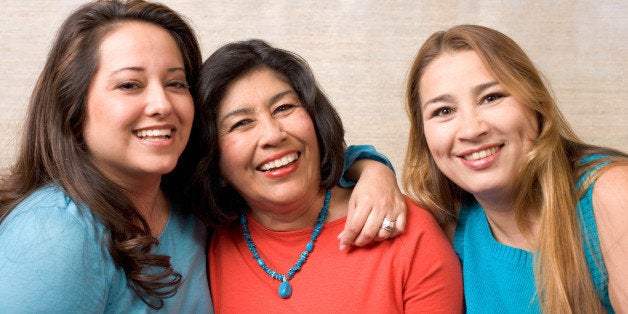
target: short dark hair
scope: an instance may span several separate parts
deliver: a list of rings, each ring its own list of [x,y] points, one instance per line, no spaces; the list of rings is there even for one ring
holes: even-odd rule
[[[273,47],[258,38],[245,41],[233,42],[221,47],[204,62],[199,79],[199,88],[195,98],[197,109],[191,138],[188,148],[194,147],[196,158],[192,162],[195,167],[192,182],[196,186],[194,198],[207,198],[197,205],[210,210],[211,219],[217,223],[231,222],[243,208],[249,208],[236,190],[221,185],[218,163],[220,156],[218,145],[218,132],[217,117],[219,104],[223,99],[228,88],[233,82],[254,70],[269,69],[285,79],[296,92],[302,104],[312,119],[320,148],[321,176],[320,187],[331,188],[337,184],[342,172],[345,146],[343,125],[336,111],[317,83],[309,66],[305,60],[296,54],[285,50]]]

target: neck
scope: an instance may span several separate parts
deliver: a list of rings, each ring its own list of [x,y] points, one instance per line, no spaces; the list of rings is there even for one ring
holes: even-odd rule
[[[498,199],[482,199],[475,197],[484,209],[493,237],[500,243],[513,247],[533,252],[537,250],[537,246],[534,240],[538,234],[538,219],[529,215],[524,223],[529,226],[530,234],[524,233],[519,227],[515,213],[515,203],[513,197]],[[526,212],[530,213],[532,211],[528,210]]]
[[[127,189],[127,195],[139,212],[149,225],[152,235],[158,237],[163,231],[169,216],[169,203],[158,183],[150,187],[145,186],[129,190]]]
[[[290,231],[311,228],[315,224],[324,203],[326,190],[322,189],[311,195],[310,197],[300,198],[295,202],[291,204],[279,204],[270,208],[266,207],[263,208],[259,207],[251,206],[251,214],[255,220],[269,230],[278,231]]]

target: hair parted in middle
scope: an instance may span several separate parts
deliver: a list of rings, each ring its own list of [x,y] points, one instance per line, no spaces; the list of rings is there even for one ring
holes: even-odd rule
[[[534,217],[540,221],[542,231],[535,241],[539,245],[535,266],[537,289],[543,312],[552,313],[571,308],[574,312],[592,313],[601,311],[600,304],[589,275],[582,246],[583,240],[576,212],[575,178],[591,168],[596,164],[579,165],[581,157],[592,154],[602,154],[610,156],[595,163],[605,162],[613,156],[626,156],[620,152],[583,143],[575,133],[561,113],[551,93],[538,70],[522,49],[509,37],[494,29],[477,25],[457,25],[445,31],[436,32],[428,38],[419,50],[410,69],[407,87],[407,109],[411,124],[402,183],[409,196],[432,213],[442,225],[455,223],[458,211],[462,204],[473,200],[473,196],[459,187],[440,171],[431,155],[424,133],[420,94],[420,81],[427,67],[442,54],[472,51],[476,53],[486,68],[505,89],[536,114],[539,127],[537,138],[533,139],[532,151],[528,152],[516,176],[514,201],[516,205],[514,209],[517,225],[525,235],[530,236],[529,218]],[[588,188],[586,183],[579,190]]]
[[[148,223],[125,193],[123,188],[108,178],[93,162],[83,137],[87,114],[87,96],[90,84],[98,68],[100,43],[112,32],[131,23],[145,23],[155,25],[167,31],[175,41],[183,59],[187,81],[193,95],[202,60],[200,50],[194,31],[182,16],[164,5],[138,0],[109,0],[89,2],[77,9],[64,21],[57,34],[31,97],[21,145],[15,164],[0,186],[0,220],[32,191],[50,184],[57,184],[77,203],[85,206],[102,222],[106,230],[106,246],[117,266],[124,268],[129,285],[144,302],[154,309],[160,309],[163,305],[163,299],[174,295],[182,279],[181,275],[172,267],[169,256],[155,254],[150,250],[158,241],[151,233]],[[172,182],[172,186],[180,185]]]
[[[245,41],[235,42],[224,45],[216,51],[204,62],[198,82],[199,87],[195,99],[197,111],[190,141],[184,155],[182,166],[192,173],[192,184],[188,190],[199,208],[210,209],[210,218],[215,223],[231,223],[247,205],[233,188],[221,184],[218,163],[220,156],[218,141],[218,127],[217,118],[219,106],[231,84],[240,78],[254,71],[266,69],[270,70],[292,87],[298,96],[302,106],[306,109],[313,122],[321,154],[320,158],[321,174],[320,187],[331,188],[338,183],[343,168],[345,144],[342,121],[333,106],[317,83],[311,69],[305,60],[296,54],[289,51],[273,47],[258,38]]]

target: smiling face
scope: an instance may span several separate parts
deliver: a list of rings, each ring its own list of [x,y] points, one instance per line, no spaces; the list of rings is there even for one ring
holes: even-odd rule
[[[140,22],[124,22],[102,40],[99,48],[98,67],[88,89],[87,106],[87,117],[83,135],[91,157],[99,169],[118,184],[128,185],[147,179],[156,180],[173,169],[189,138],[194,112],[192,97],[187,86],[183,60],[180,50],[171,35],[165,30],[152,24]]]
[[[497,82],[474,51],[467,50],[453,53],[443,53],[429,64],[419,82],[421,110],[423,118],[424,134],[431,154],[440,170],[451,180],[465,190],[473,194],[479,201],[512,197],[514,181],[525,154],[532,149],[532,140],[537,137],[538,125],[534,112],[519,101]]]
[[[252,209],[262,209],[289,208],[307,196],[313,196],[319,192],[320,174],[320,154],[315,129],[311,118],[306,110],[301,104],[298,96],[289,83],[273,71],[263,68],[246,74],[229,85],[219,107],[217,119],[218,123],[220,158],[219,163],[220,171],[226,181],[242,195]]]

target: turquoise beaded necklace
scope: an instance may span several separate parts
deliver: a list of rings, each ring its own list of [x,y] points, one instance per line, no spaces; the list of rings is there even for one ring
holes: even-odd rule
[[[252,254],[252,256],[257,262],[260,267],[271,277],[277,280],[281,281],[278,291],[279,296],[285,299],[290,297],[292,293],[292,288],[289,282],[302,267],[309,255],[314,250],[314,245],[320,233],[328,212],[328,207],[331,196],[331,191],[327,189],[323,207],[320,212],[315,226],[309,241],[306,245],[305,249],[301,254],[294,266],[292,266],[286,274],[281,274],[270,268],[265,264],[264,260],[260,257],[252,238],[247,224],[246,212],[243,212],[240,217],[240,222],[247,245]]]

